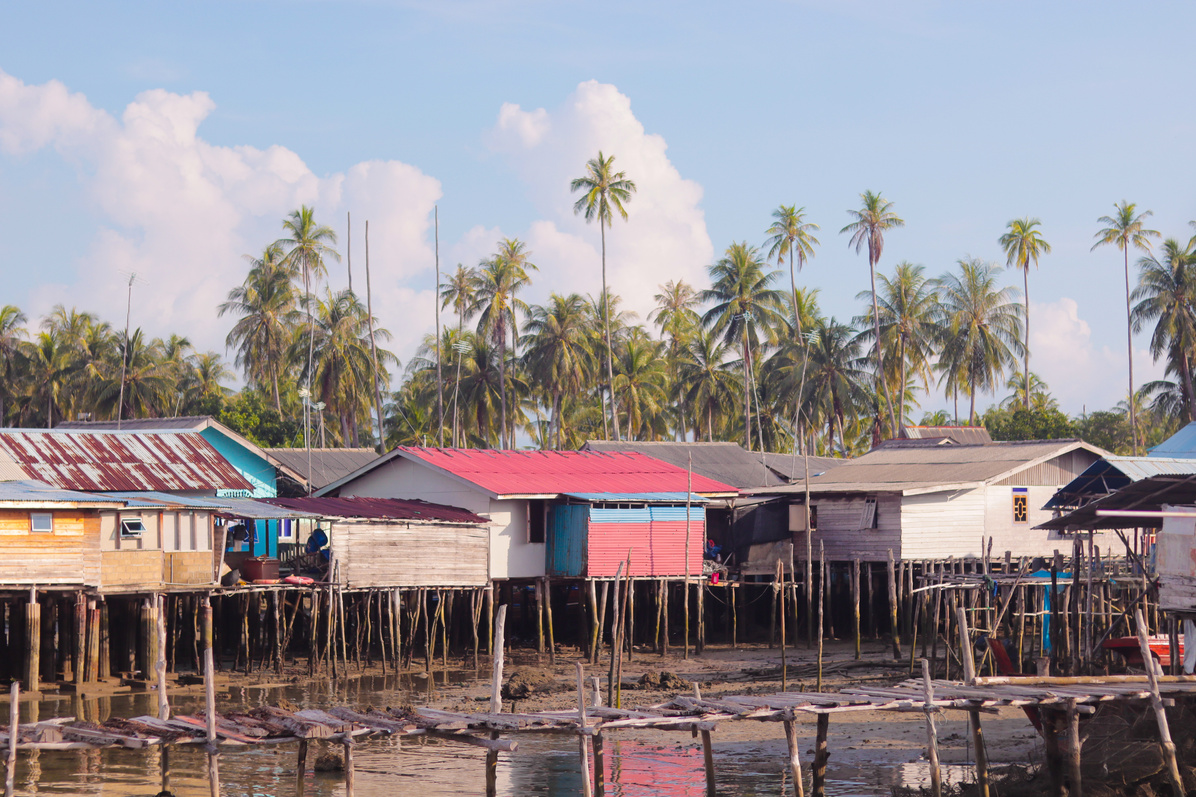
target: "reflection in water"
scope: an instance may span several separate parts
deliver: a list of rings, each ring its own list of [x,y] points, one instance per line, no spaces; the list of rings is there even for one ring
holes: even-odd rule
[[[421,791],[426,796],[485,794],[484,750],[419,737],[402,740],[388,738],[361,741],[355,748],[355,792],[358,797],[389,797]],[[143,750],[57,751],[21,753],[16,775],[18,795],[71,795],[77,797],[153,797],[161,787],[161,749],[154,747]],[[661,734],[659,744],[622,740],[612,733],[606,744],[606,794],[612,797],[704,797],[705,787],[701,750],[686,734]],[[378,676],[332,682],[324,680],[284,687],[237,686],[217,696],[221,712],[277,703],[284,698],[302,707],[401,705],[435,697],[438,689],[467,680],[465,675],[437,673],[435,678]],[[562,797],[581,793],[576,740],[567,737],[526,735],[519,738],[519,751],[499,758],[498,792],[509,797]],[[233,748],[221,756],[220,768],[224,794],[253,797],[289,797],[298,793],[295,744],[273,747]],[[719,794],[734,797],[792,794],[785,779],[785,745],[780,738],[743,749],[715,749]],[[22,722],[70,715],[96,722],[115,716],[131,717],[156,712],[155,696],[143,693],[83,699],[74,696],[48,697],[39,704],[27,701],[21,705]],[[881,763],[869,770],[836,768],[832,760],[827,791],[834,795],[887,795],[904,770],[913,782],[926,776],[925,767]],[[208,797],[205,756],[199,746],[173,747],[169,754],[170,786],[176,797]],[[312,742],[303,792],[304,797],[338,797],[345,794],[343,773],[315,773],[310,770],[323,745]],[[202,711],[202,693],[172,695],[172,709],[183,714]]]

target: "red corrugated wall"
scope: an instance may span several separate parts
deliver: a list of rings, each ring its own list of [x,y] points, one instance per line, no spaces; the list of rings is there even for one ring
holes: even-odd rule
[[[684,576],[686,521],[658,521],[616,523],[591,521],[588,526],[588,565],[586,575],[590,577],[614,577],[620,562],[624,562],[631,551],[631,576]],[[690,521],[689,575],[701,575],[705,533],[704,521],[695,519]]]

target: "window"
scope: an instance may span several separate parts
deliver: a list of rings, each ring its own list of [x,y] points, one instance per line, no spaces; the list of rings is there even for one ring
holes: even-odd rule
[[[1013,488],[1013,523],[1028,523],[1028,492],[1027,488]]]
[[[528,520],[527,543],[545,543],[545,537],[547,506],[547,502],[540,500],[528,501]]]
[[[875,498],[865,498],[863,514],[861,524],[861,528],[866,529],[878,529],[878,523],[877,502]]]
[[[53,517],[52,513],[30,513],[31,527],[31,532],[36,533],[53,533]]]
[[[145,530],[145,528],[141,518],[125,518],[121,520],[120,534],[121,538],[140,537]]]

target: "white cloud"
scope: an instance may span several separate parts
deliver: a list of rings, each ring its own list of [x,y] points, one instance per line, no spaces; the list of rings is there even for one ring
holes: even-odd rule
[[[431,319],[430,297],[421,297],[402,283],[432,266],[430,231],[432,207],[441,195],[440,182],[398,161],[369,161],[323,178],[314,174],[297,154],[283,147],[215,146],[202,138],[199,127],[216,105],[205,92],[181,95],[162,90],[145,91],[127,106],[119,120],[56,82],[30,86],[0,71],[0,149],[15,156],[51,146],[79,165],[81,179],[104,219],[70,285],[43,285],[33,296],[32,316],[59,302],[92,310],[115,322],[124,313],[126,273],[135,272],[133,324],[159,336],[173,331],[188,335],[198,348],[222,351],[229,320],[213,323],[217,306],[244,276],[243,253],[257,253],[281,234],[281,219],[302,204],[315,206],[318,220],[343,232],[346,209],[354,212],[359,295],[364,293],[363,220],[370,219],[370,249],[376,313],[395,336],[394,350],[407,357]],[[430,305],[426,313],[409,309],[413,301]],[[331,284],[345,284],[339,268]]]
[[[617,220],[607,232],[607,261],[609,289],[623,297],[625,308],[647,317],[657,286],[669,280],[684,279],[695,285],[705,283],[705,266],[714,259],[701,207],[702,189],[695,181],[684,179],[668,159],[666,141],[659,135],[647,133],[632,111],[630,100],[613,86],[592,81],[581,83],[559,108],[526,111],[510,103],[504,105],[486,139],[491,148],[502,155],[527,187],[530,199],[545,218],[530,225],[524,235],[540,268],[532,296],[542,298],[548,291],[600,293],[600,230],[571,211],[577,197],[569,191],[570,180],[583,174],[586,161],[599,153],[615,156],[615,166],[636,183],[638,191],[627,206],[629,220]]]
[[[1094,346],[1090,324],[1079,315],[1077,301],[1064,297],[1054,302],[1046,303],[1031,302],[1031,349],[1030,370],[1043,378],[1064,411],[1071,414],[1109,408],[1124,400],[1128,387],[1125,349]],[[1164,363],[1154,363],[1147,350],[1134,348],[1135,388],[1140,388],[1143,383],[1163,377]]]

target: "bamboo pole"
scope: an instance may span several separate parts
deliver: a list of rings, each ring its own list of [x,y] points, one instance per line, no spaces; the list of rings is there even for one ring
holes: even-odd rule
[[[589,754],[587,742],[587,721],[585,707],[584,680],[584,669],[581,662],[576,662],[577,693],[578,705],[579,733],[578,738],[581,767],[582,797],[592,797],[592,788],[589,761]]]
[[[933,705],[934,697],[934,691],[929,662],[924,657],[921,661],[924,693],[924,708],[926,720],[927,740],[928,744],[927,749],[931,779],[931,791],[932,797],[942,797],[942,787],[937,740],[937,734],[934,716],[936,710]]]
[[[979,797],[989,797],[990,792],[987,754],[980,719],[979,709],[968,709],[975,755],[976,781]],[[961,643],[961,660],[964,672],[964,681],[971,686],[976,683],[976,675],[974,657],[966,613],[966,609],[959,605],[956,609],[959,635]]]
[[[1178,768],[1175,745],[1172,740],[1158,684],[1158,675],[1154,667],[1154,660],[1150,650],[1142,608],[1135,608],[1135,615],[1137,635],[1147,675],[1151,696],[1151,703],[1159,730],[1160,742],[1173,792],[1177,795],[1186,794]]]

